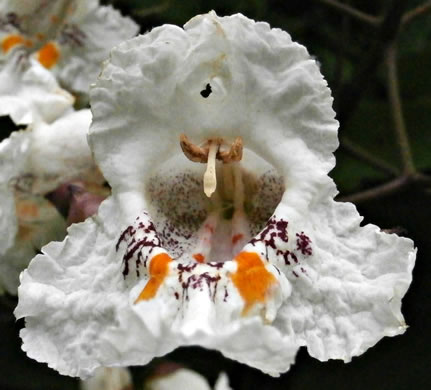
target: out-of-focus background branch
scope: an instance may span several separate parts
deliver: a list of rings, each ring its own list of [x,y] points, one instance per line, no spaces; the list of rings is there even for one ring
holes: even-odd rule
[[[144,33],[154,27],[166,23],[182,25],[193,16],[214,9],[220,16],[240,12],[253,19],[266,21],[289,32],[294,40],[304,44],[319,63],[334,96],[334,105],[340,125],[340,148],[336,151],[337,166],[331,173],[340,191],[339,200],[355,202],[365,221],[413,238],[420,249],[412,286],[404,301],[403,310],[410,328],[404,336],[383,340],[375,347],[348,365],[341,362],[320,363],[301,349],[295,366],[281,378],[272,378],[257,371],[224,358],[218,353],[195,348],[179,349],[165,359],[181,362],[199,371],[214,383],[219,371],[227,371],[234,390],[251,389],[367,389],[371,390],[426,389],[431,382],[429,363],[431,359],[431,303],[428,298],[431,282],[429,223],[431,219],[431,1],[421,0],[283,0],[241,0],[233,2],[228,0],[167,0],[163,1],[141,0],[105,0],[103,4],[111,4],[136,20]],[[44,366],[31,361],[20,351],[16,333],[21,323],[14,325],[11,310],[15,303],[11,297],[4,297],[0,303],[1,348],[0,365],[3,373],[0,377],[0,388],[6,390],[77,389],[78,382],[58,375]],[[132,369],[137,384],[151,372],[152,364],[147,367]],[[6,119],[2,119],[3,128],[11,128]]]

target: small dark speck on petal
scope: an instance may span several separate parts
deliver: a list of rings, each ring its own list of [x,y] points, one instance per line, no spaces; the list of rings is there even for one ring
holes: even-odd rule
[[[207,97],[211,94],[212,90],[211,86],[208,82],[208,85],[207,83],[205,89],[203,89],[200,93],[203,98],[209,98]]]

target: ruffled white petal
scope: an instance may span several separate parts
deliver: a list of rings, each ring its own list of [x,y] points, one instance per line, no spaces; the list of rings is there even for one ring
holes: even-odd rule
[[[407,328],[401,313],[401,301],[411,283],[416,251],[411,240],[382,232],[376,225],[359,226],[362,219],[352,204],[334,202],[336,190],[332,183],[328,183],[310,205],[306,213],[298,215],[298,210],[282,201],[271,220],[288,222],[282,232],[272,225],[262,239],[257,235],[257,242],[247,245],[258,251],[281,270],[292,285],[292,293],[280,309],[274,325],[284,334],[288,334],[302,345],[306,345],[310,354],[320,360],[341,359],[347,362],[353,357],[361,354],[385,336],[393,336],[404,333]],[[273,234],[275,238],[276,251],[268,243]],[[279,238],[285,233],[286,240]]]

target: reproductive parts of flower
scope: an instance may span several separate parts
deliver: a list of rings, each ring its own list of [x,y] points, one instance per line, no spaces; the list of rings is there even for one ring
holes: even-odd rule
[[[181,133],[180,146],[187,159],[193,162],[207,165],[203,177],[203,192],[201,180],[192,180],[186,175],[182,176],[180,187],[190,185],[192,189],[190,194],[183,188],[179,189],[174,186],[171,190],[183,197],[198,196],[204,193],[207,207],[199,225],[191,230],[180,230],[178,221],[169,221],[156,227],[149,212],[144,212],[136,218],[135,222],[124,230],[118,240],[115,250],[123,252],[123,275],[125,280],[135,282],[143,279],[147,282],[133,300],[134,304],[156,298],[160,290],[168,289],[177,300],[188,300],[191,290],[207,291],[212,302],[228,302],[232,294],[242,299],[242,315],[260,314],[266,323],[275,319],[277,309],[283,300],[291,291],[290,283],[283,274],[287,272],[293,280],[307,273],[300,260],[312,256],[312,240],[303,232],[293,232],[293,240],[289,241],[288,222],[270,214],[281,199],[284,188],[279,177],[273,173],[257,178],[242,166],[243,142],[240,137],[230,140],[219,138],[210,138],[197,145]],[[256,211],[262,199],[269,194],[274,197],[268,214],[256,218]],[[154,191],[154,197],[162,197],[166,192],[162,187]],[[270,187],[268,192],[255,196],[266,187]]]

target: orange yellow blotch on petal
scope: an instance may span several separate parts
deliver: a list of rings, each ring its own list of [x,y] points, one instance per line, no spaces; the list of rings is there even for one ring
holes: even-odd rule
[[[57,46],[53,42],[49,42],[43,46],[39,51],[38,53],[38,57],[37,57],[40,63],[45,67],[49,69],[55,65],[58,61],[60,57],[60,52]]]
[[[272,288],[277,282],[275,276],[266,269],[264,263],[257,253],[251,252],[240,252],[235,258],[238,267],[236,272],[231,275],[231,279],[245,302],[245,305],[242,314],[246,315],[249,310],[257,303],[264,303],[266,300]]]
[[[23,45],[27,47],[31,47],[33,43],[29,40],[19,35],[13,34],[14,35],[9,35],[5,37],[2,41],[2,51],[6,54],[9,50],[18,45]]]
[[[143,300],[148,300],[153,298],[156,294],[160,286],[163,282],[169,271],[169,263],[173,260],[169,255],[165,253],[161,253],[153,257],[150,262],[149,271],[150,275],[150,279],[135,301],[135,304]]]
[[[200,253],[196,253],[198,254],[193,254],[193,258],[198,262],[200,263],[204,263],[205,259],[205,256]]]

